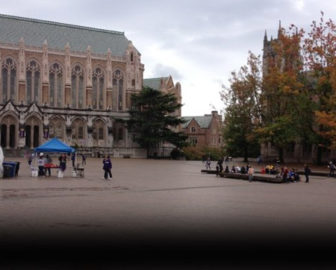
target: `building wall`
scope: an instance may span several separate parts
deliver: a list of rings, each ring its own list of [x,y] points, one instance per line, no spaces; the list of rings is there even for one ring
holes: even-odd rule
[[[204,126],[196,120],[201,117],[194,117],[186,126],[182,128],[182,131],[188,136],[188,140],[190,144],[196,147],[208,147],[217,148],[223,146],[222,134],[222,130],[223,124],[221,115],[219,115],[217,111],[213,111],[211,115],[211,119],[208,125]],[[210,115],[205,115],[206,118]]]
[[[26,46],[22,38],[18,44],[6,44],[0,43],[0,61],[1,65],[0,80],[0,141],[4,149],[31,149],[43,143],[52,137],[57,136],[69,144],[81,147],[102,148],[113,148],[122,156],[122,151],[136,155],[137,145],[132,142],[132,137],[124,126],[116,123],[116,119],[128,119],[129,99],[130,94],[141,90],[144,70],[140,55],[130,41],[124,57],[114,57],[109,50],[104,55],[92,53],[89,45],[86,52],[72,52],[69,44],[65,44],[64,51],[49,49],[47,40],[39,47]]]

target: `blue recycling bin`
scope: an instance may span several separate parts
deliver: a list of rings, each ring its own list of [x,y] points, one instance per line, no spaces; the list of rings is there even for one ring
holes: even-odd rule
[[[9,178],[11,177],[13,168],[12,165],[4,164],[3,165],[3,178]]]
[[[19,162],[7,161],[5,162],[3,162],[4,172],[4,178],[9,178],[13,177],[18,176],[19,167],[20,163]]]

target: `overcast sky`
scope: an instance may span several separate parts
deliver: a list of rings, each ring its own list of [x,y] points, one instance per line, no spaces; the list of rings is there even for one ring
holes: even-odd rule
[[[246,63],[249,50],[256,54],[262,54],[263,37],[266,29],[268,37],[276,35],[280,19],[283,27],[287,29],[291,23],[308,30],[311,22],[320,18],[320,11],[324,12],[326,19],[330,18],[336,21],[336,0],[202,0],[172,0],[168,1],[152,0],[133,1],[129,0],[102,0],[98,1],[88,0],[22,0],[16,1],[0,0],[0,13],[93,27],[124,32],[126,36],[142,54],[142,62],[145,66],[144,78],[158,77],[172,75],[174,82],[180,82],[182,87],[182,116],[201,115],[209,113],[215,109],[220,112],[224,107],[219,95],[222,84],[228,85],[228,80],[231,72],[237,70]]]

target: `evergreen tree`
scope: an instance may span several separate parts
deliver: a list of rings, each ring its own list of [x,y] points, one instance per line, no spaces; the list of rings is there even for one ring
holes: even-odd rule
[[[174,115],[174,112],[179,109],[183,105],[178,103],[174,94],[166,94],[148,87],[144,87],[142,91],[138,94],[133,94],[131,97],[132,108],[129,112],[130,118],[127,122],[127,126],[130,132],[134,133],[135,140],[139,145],[147,150],[147,157],[149,157],[152,151],[158,148],[163,142],[168,142],[179,148],[185,146],[187,137],[181,132],[176,131],[176,127],[183,123],[182,119]]]

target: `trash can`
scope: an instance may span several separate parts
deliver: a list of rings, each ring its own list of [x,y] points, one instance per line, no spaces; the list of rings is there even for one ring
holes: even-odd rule
[[[7,161],[2,163],[5,168],[5,166],[7,167],[7,171],[6,173],[7,177],[14,177],[18,175],[19,167],[19,162]]]
[[[14,177],[15,173],[15,170],[13,169],[15,169],[12,164],[8,164],[4,162],[3,165],[3,178],[10,178]]]

